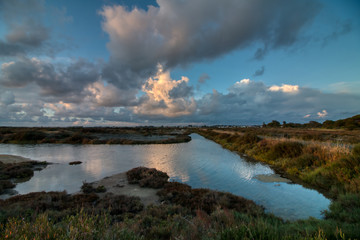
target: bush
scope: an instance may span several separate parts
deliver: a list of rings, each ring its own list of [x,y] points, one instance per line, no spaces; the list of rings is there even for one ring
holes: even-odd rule
[[[328,219],[333,219],[337,221],[351,223],[360,223],[360,194],[348,194],[344,195],[340,195],[337,201],[332,202],[329,208],[329,210],[325,211],[325,217]]]
[[[280,142],[276,144],[270,149],[271,153],[271,156],[276,159],[277,158],[294,158],[300,156],[302,153],[303,148],[303,144],[302,144],[298,142],[284,141],[286,142]]]
[[[256,134],[252,133],[245,133],[242,137],[242,141],[246,144],[255,144],[261,140]]]
[[[138,183],[141,187],[160,188],[164,186],[168,181],[169,177],[166,172],[159,171],[154,168],[138,167],[137,167],[126,172],[127,178],[130,184],[136,184]]]
[[[0,194],[1,194],[5,191],[3,190],[14,188],[15,186],[11,181],[7,180],[0,180]]]
[[[360,158],[360,143],[359,143],[355,145],[352,150],[352,153],[355,158]]]
[[[199,209],[209,214],[215,211],[218,207],[226,209],[233,209],[239,212],[246,213],[251,215],[255,215],[263,213],[263,208],[256,205],[253,201],[228,193],[214,191],[207,189],[193,189],[189,186],[185,184],[174,182],[170,182],[165,185],[163,189],[159,190],[157,194],[159,195],[161,200],[167,202],[174,204],[178,204],[194,211]]]

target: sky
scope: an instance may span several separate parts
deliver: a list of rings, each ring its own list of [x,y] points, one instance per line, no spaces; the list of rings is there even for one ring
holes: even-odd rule
[[[273,120],[302,123],[312,121],[338,120],[360,114],[360,1],[354,0],[146,0],[0,0],[0,126],[128,126],[151,125],[254,125]]]

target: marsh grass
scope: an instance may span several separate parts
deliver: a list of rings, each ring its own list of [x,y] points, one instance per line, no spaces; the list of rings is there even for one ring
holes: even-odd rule
[[[242,134],[244,135],[217,132],[209,130],[203,131],[199,130],[198,133],[220,144],[224,147],[230,150],[246,154],[255,159],[269,164],[293,180],[302,183],[308,184],[321,190],[329,196],[336,198],[337,194],[349,192],[356,193],[360,191],[360,149],[359,144],[354,146],[351,150],[351,146],[344,144],[336,144],[328,142],[317,142],[313,141],[303,142],[285,138],[268,138],[264,137],[261,139],[255,136],[253,132]]]
[[[193,211],[178,205],[169,205],[155,206],[151,205],[144,210],[135,215],[127,215],[120,221],[114,220],[114,216],[105,211],[96,214],[81,209],[77,212],[64,218],[60,221],[53,220],[48,213],[42,213],[38,215],[31,221],[20,218],[10,218],[5,225],[0,225],[0,239],[6,239],[191,239],[306,239],[354,239],[359,236],[358,224],[351,224],[338,222],[332,219],[323,220],[311,219],[292,222],[285,222],[271,215],[253,216],[233,210],[217,208],[210,214],[198,209]]]

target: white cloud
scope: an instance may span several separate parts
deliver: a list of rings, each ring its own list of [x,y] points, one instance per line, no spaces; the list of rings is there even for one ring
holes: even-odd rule
[[[281,87],[276,85],[271,86],[269,89],[269,91],[278,92],[276,91],[281,91],[287,93],[297,93],[299,90],[299,86],[297,85],[282,84],[282,86]]]
[[[319,118],[323,118],[327,116],[328,114],[326,110],[322,110],[322,111],[317,113],[317,115]]]
[[[97,106],[113,107],[120,106],[131,106],[135,104],[137,100],[135,98],[136,93],[137,95],[137,90],[127,90],[129,91],[119,89],[111,84],[107,84],[103,81],[97,81],[87,87],[87,91],[90,93],[86,98],[90,101],[94,102]]]
[[[187,85],[189,80],[187,77],[183,77],[179,80],[175,80],[171,79],[169,71],[164,71],[159,64],[158,72],[156,76],[149,78],[143,86],[143,90],[147,95],[143,97],[143,101],[140,105],[133,108],[134,113],[141,115],[157,116],[174,117],[178,117],[192,114],[196,109],[196,105],[195,100],[191,97],[189,97],[189,89]],[[175,92],[176,90],[176,94],[171,94]]]

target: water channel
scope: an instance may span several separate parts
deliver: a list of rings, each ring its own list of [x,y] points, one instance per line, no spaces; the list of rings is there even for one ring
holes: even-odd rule
[[[65,190],[69,193],[78,192],[83,182],[92,182],[117,173],[126,171],[132,168],[140,166],[152,167],[168,173],[171,181],[178,181],[186,183],[195,188],[207,188],[215,190],[225,191],[248,198],[265,207],[266,211],[288,220],[303,219],[310,217],[322,218],[321,212],[329,207],[330,201],[317,191],[305,188],[301,185],[284,182],[271,182],[260,180],[259,176],[266,176],[274,174],[273,170],[266,165],[242,159],[239,155],[223,148],[219,145],[196,134],[191,134],[192,140],[187,143],[171,144],[129,145],[81,145],[59,144],[23,145],[11,144],[0,144],[0,154],[7,154],[16,155],[42,161],[54,162],[42,171],[36,171],[34,177],[27,182],[18,184],[15,189],[20,194],[38,191],[61,191]],[[67,165],[72,161],[83,161],[81,165]]]

